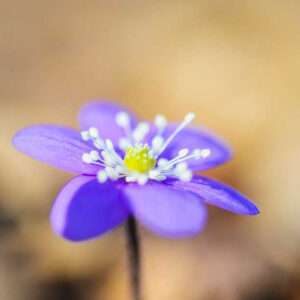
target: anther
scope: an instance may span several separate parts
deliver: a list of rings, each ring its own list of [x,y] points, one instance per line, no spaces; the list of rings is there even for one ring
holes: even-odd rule
[[[159,176],[160,172],[159,171],[154,169],[155,170],[151,170],[149,173],[149,178],[154,179],[158,176]]]
[[[113,180],[117,180],[119,178],[119,174],[118,173],[114,168],[110,167],[106,167],[105,170],[108,177]]]
[[[188,170],[187,165],[185,162],[181,162],[183,163],[178,163],[180,164],[176,165],[175,172],[178,174],[185,172]]]
[[[203,149],[201,152],[201,154],[203,158],[208,158],[206,157],[210,156],[211,152],[210,149]]]
[[[176,158],[181,158],[185,156],[189,153],[189,149],[188,148],[185,148],[181,149],[178,153],[178,157]]]
[[[91,127],[88,132],[89,132],[90,137],[95,139],[96,138],[100,137],[99,136],[98,129],[94,127]]]
[[[124,128],[129,126],[130,118],[128,113],[124,112],[119,112],[118,114],[117,112],[116,118],[116,122],[119,126]]]
[[[102,151],[101,154],[104,159],[105,163],[106,164],[110,166],[114,166],[115,164],[115,162],[111,155],[107,152],[106,151]]]
[[[97,178],[100,183],[102,183],[106,182],[108,178],[107,173],[103,170],[99,171],[97,174]]]
[[[167,118],[166,120],[165,116],[161,115],[157,115],[155,118],[154,123],[156,127],[160,130],[163,130],[167,125]]]
[[[169,163],[170,162],[166,159],[162,158],[158,160],[158,165],[161,169],[162,168],[166,167]]]
[[[139,174],[137,178],[137,181],[139,185],[143,185],[147,183],[148,179],[148,178],[147,176],[143,174]]]
[[[158,135],[159,136],[155,136],[152,141],[151,143],[152,145],[152,150],[155,152],[159,151],[163,145],[164,141],[163,137]]]
[[[92,150],[89,155],[92,160],[94,161],[98,161],[100,158],[99,152],[95,150]]]
[[[118,144],[121,150],[122,149],[124,151],[126,151],[128,148],[129,146],[130,148],[131,144],[128,138],[123,138],[125,137],[121,138],[120,139],[118,143]]]
[[[102,139],[98,138],[96,139],[95,139],[93,143],[95,147],[99,150],[100,150],[104,149],[105,145],[104,146],[104,141]]]
[[[187,114],[184,118],[184,122],[188,123],[192,122],[195,117],[195,113],[191,112]]]
[[[184,121],[180,124],[179,125],[175,130],[168,138],[162,147],[159,152],[156,156],[158,157],[159,155],[163,153],[163,152],[175,137],[178,133],[184,129],[188,124],[192,122],[195,117],[195,114],[193,113],[189,113],[184,117]]]
[[[188,170],[184,172],[179,176],[179,178],[182,182],[183,181],[187,182],[191,180],[192,178],[192,172],[189,170]]]
[[[89,153],[84,153],[82,156],[82,160],[84,163],[91,164],[93,161]]]
[[[195,159],[206,158],[211,154],[211,153],[210,149],[196,149],[193,151],[193,155]]]
[[[149,131],[150,129],[149,124],[145,122],[140,122],[134,130],[132,135],[133,139],[137,142],[141,142]]]
[[[114,150],[114,146],[111,140],[110,139],[106,139],[105,142],[107,149],[111,151]]]
[[[82,140],[87,141],[91,138],[90,137],[89,131],[83,131],[82,130],[81,135]]]

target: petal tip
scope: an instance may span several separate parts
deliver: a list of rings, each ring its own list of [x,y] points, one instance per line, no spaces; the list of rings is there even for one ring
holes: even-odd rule
[[[20,139],[21,139],[23,134],[26,129],[27,128],[23,128],[23,129],[17,131],[13,136],[11,140],[11,142],[14,148],[20,151]]]
[[[235,153],[234,152],[234,151],[230,145],[226,142],[224,140],[220,140],[220,138],[218,139],[221,141],[218,141],[222,144],[223,148],[222,151],[223,149],[223,163],[227,163],[228,161],[232,160],[232,157],[233,159]]]
[[[231,212],[242,215],[247,215],[252,216],[260,214],[260,210],[259,209],[254,203],[247,199],[244,199],[244,203],[240,205],[240,208],[235,211],[236,212],[232,211]]]
[[[28,155],[27,150],[28,146],[30,146],[30,142],[29,135],[30,137],[30,132],[33,128],[34,130],[36,126],[27,126],[29,127],[25,127],[17,131],[13,136],[11,140],[11,143],[14,148],[18,151]]]
[[[247,214],[252,215],[259,215],[260,214],[260,210],[256,205],[252,203],[252,207],[253,208],[249,209],[249,213]]]

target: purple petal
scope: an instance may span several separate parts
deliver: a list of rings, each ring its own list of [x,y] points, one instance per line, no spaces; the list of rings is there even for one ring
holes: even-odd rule
[[[186,128],[179,133],[170,144],[162,154],[161,157],[169,159],[173,158],[178,155],[178,151],[184,148],[188,148],[190,152],[195,149],[209,149],[211,153],[207,158],[203,159],[196,160],[192,159],[188,161],[188,164],[191,169],[195,171],[200,171],[209,169],[224,163],[230,159],[232,155],[231,151],[228,145],[222,140],[213,134],[202,128],[192,128]],[[174,124],[168,126],[162,135],[165,139],[169,137],[173,132],[177,126]]]
[[[99,167],[86,164],[82,162],[82,157],[83,153],[91,151],[93,149],[88,144],[81,140],[80,134],[76,131],[72,129],[53,125],[38,125],[30,127],[21,130],[13,137],[13,143],[16,149],[26,154],[35,159],[42,161],[51,165],[69,172],[85,174],[96,174]]]
[[[125,221],[128,215],[128,210],[126,206],[126,201],[122,201],[121,194],[111,181],[101,185],[94,177],[86,176],[79,176],[72,179],[62,190],[55,201],[52,209],[50,218],[54,231],[59,235],[66,239],[73,241],[82,241],[94,238],[111,230]]]
[[[171,182],[171,185],[178,189],[194,193],[207,203],[237,214],[250,215],[255,215],[259,213],[259,209],[250,201],[243,195],[237,191],[232,188],[214,180],[201,176],[195,176],[191,182],[185,182],[175,181]]]
[[[111,139],[114,144],[117,144],[120,138],[124,136],[124,130],[116,124],[115,120],[117,113],[122,112],[126,112],[129,114],[131,121],[131,127],[134,128],[137,122],[135,116],[127,109],[118,104],[112,102],[104,101],[96,101],[88,104],[83,107],[80,112],[79,117],[80,126],[82,130],[86,130],[92,127],[96,127],[99,131],[99,135],[103,138],[107,138]]]
[[[206,219],[206,208],[196,196],[191,193],[180,191],[159,183],[149,183],[144,186],[141,186],[134,184],[124,186],[124,191],[127,196],[132,211],[135,217],[145,226],[158,235],[175,238],[191,236],[199,232],[204,227]]]

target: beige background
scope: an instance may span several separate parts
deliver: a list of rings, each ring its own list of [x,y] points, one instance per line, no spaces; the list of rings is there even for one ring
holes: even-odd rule
[[[193,0],[189,1],[67,1],[1,1],[0,2],[0,164],[0,299],[13,300],[26,299],[100,299],[104,300],[129,299],[125,249],[122,228],[95,242],[79,245],[69,244],[54,236],[48,224],[48,214],[53,198],[69,176],[17,153],[10,145],[11,138],[18,129],[33,123],[55,123],[77,126],[76,119],[80,106],[91,99],[114,99],[136,111],[142,118],[151,119],[158,112],[164,113],[172,120],[179,120],[188,110],[197,112],[197,122],[212,129],[231,143],[235,153],[235,160],[208,173],[238,188],[256,201],[262,212],[259,217],[240,217],[212,208],[206,231],[193,240],[171,241],[162,239],[142,230],[145,299],[195,300],[200,299],[300,299],[299,281],[300,215],[300,185],[299,181],[300,149],[299,131],[300,127],[300,1],[256,1]]]

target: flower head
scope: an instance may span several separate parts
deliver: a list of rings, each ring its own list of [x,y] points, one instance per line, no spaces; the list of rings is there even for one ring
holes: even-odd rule
[[[192,113],[188,113],[180,124],[169,124],[163,115],[157,115],[153,123],[138,122],[135,116],[124,108],[110,102],[100,101],[89,104],[83,108],[79,117],[82,132],[60,126],[48,125],[31,126],[20,131],[15,135],[13,142],[16,148],[34,158],[79,175],[71,180],[61,191],[54,203],[51,214],[51,221],[54,231],[68,240],[81,241],[96,237],[114,228],[122,223],[131,215],[138,219],[142,224],[157,234],[170,237],[181,237],[193,235],[202,229],[206,220],[206,204],[211,204],[235,213],[253,215],[258,213],[257,207],[244,196],[233,189],[218,182],[193,173],[217,166],[227,161],[231,156],[231,152],[226,144],[214,135],[203,129],[188,127],[196,116]]]
[[[96,148],[82,155],[82,161],[88,164],[95,165],[101,167],[97,175],[98,180],[102,183],[108,180],[114,180],[123,179],[127,182],[136,182],[141,185],[146,184],[149,180],[158,181],[164,181],[168,178],[176,178],[182,181],[190,181],[192,177],[192,172],[189,168],[187,162],[193,160],[206,159],[210,154],[210,149],[206,148],[196,148],[191,151],[187,148],[183,148],[179,149],[175,156],[168,159],[164,158],[163,154],[172,143],[178,134],[185,129],[188,124],[191,123],[195,116],[191,113],[187,114],[182,123],[177,126],[170,135],[165,138],[163,134],[167,127],[167,121],[165,117],[161,115],[156,116],[154,126],[144,122],[137,123],[133,129],[130,125],[131,118],[129,114],[123,111],[119,111],[115,117],[115,123],[124,130],[124,135],[118,141],[116,150],[112,140],[100,137],[97,127],[91,127],[87,130],[81,131],[81,136],[84,141],[90,141]],[[150,133],[150,127],[152,132]]]

